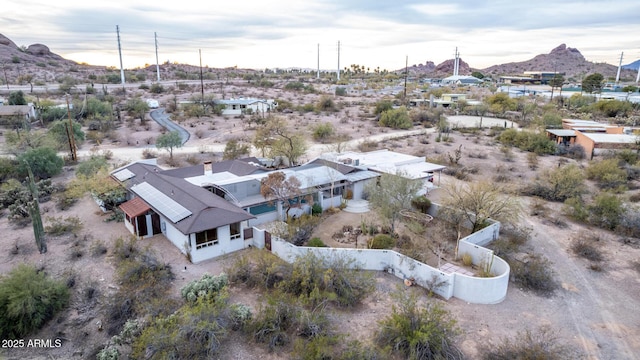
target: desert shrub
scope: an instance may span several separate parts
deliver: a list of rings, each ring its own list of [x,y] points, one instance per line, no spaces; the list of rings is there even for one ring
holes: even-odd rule
[[[567,216],[577,221],[582,222],[586,222],[588,218],[589,214],[588,210],[584,203],[584,202],[581,198],[573,197],[565,200],[563,208],[563,213]]]
[[[461,259],[462,257],[462,263],[466,266],[471,266],[473,262],[473,260],[471,254],[467,253],[463,253]]]
[[[374,114],[379,115],[386,111],[393,109],[393,102],[390,100],[381,100],[375,103],[375,105]]]
[[[425,214],[426,214],[431,206],[431,202],[430,199],[423,195],[422,196],[414,197],[416,198],[412,199],[411,204],[414,208]]]
[[[181,290],[181,295],[183,299],[191,303],[193,303],[200,298],[205,298],[218,293],[228,284],[228,276],[224,273],[216,276],[205,274],[199,279],[194,280],[185,285]]]
[[[32,266],[21,264],[0,278],[0,327],[0,339],[13,339],[22,338],[41,327],[46,322],[54,317],[57,312],[67,306],[69,298],[69,291],[63,282],[50,278],[43,272],[39,272]]]
[[[272,289],[278,285],[291,271],[291,266],[276,256],[269,252],[254,249],[248,254],[236,258],[225,270],[229,277],[230,282],[236,284],[244,284],[249,287],[260,287],[266,289]]]
[[[394,247],[396,242],[394,238],[391,236],[384,234],[378,234],[370,240],[369,240],[367,244],[368,248],[373,249],[390,249]]]
[[[347,95],[347,91],[346,88],[342,87],[336,87],[335,91],[335,95],[338,96],[345,96]]]
[[[323,95],[318,101],[315,106],[317,110],[317,111],[334,112],[338,111],[338,109],[334,101],[333,100],[330,96]]]
[[[531,254],[523,261],[514,260],[509,262],[515,283],[525,289],[531,290],[540,295],[547,296],[552,295],[554,291],[558,288],[558,284],[554,277],[554,273],[551,267],[551,261],[538,254]]]
[[[586,153],[584,147],[578,144],[573,144],[575,145],[571,145],[565,149],[565,153],[564,155],[570,158],[577,160],[581,160],[586,158]],[[558,147],[559,149],[562,147]]]
[[[428,302],[424,308],[419,308],[415,295],[406,295],[405,291],[400,291],[391,314],[379,322],[379,329],[374,337],[378,344],[405,358],[412,359],[464,359],[463,354],[454,343],[454,338],[458,332],[455,320],[450,313],[434,302]]]
[[[550,154],[554,154],[556,151],[556,144],[548,138],[545,134],[523,130],[524,131],[518,131],[515,129],[507,129],[500,134],[497,139],[504,145],[517,147],[522,150],[535,153],[539,155]]]
[[[150,92],[155,94],[159,94],[164,92],[165,90],[162,84],[158,83],[155,83],[150,86]]]
[[[619,167],[617,159],[605,159],[598,161],[591,161],[586,170],[586,175],[588,179],[596,181],[601,188],[606,189],[616,189],[625,186],[627,181],[627,172],[623,169]]]
[[[153,159],[158,157],[158,153],[151,149],[147,148],[142,151],[142,155],[143,159]]]
[[[373,290],[374,281],[370,274],[359,270],[353,259],[340,257],[326,258],[319,257],[310,252],[303,256],[299,256],[292,265],[291,273],[279,284],[279,288],[288,293],[295,295],[305,302],[314,306],[328,300],[340,306],[349,307],[356,305]]]
[[[314,237],[316,238],[312,238],[307,244],[308,247],[327,247],[327,246],[320,238]]]
[[[90,159],[82,162],[77,166],[76,171],[77,175],[82,175],[86,177],[90,177],[98,173],[99,171],[108,167],[107,158],[100,156],[92,156]]]
[[[636,238],[640,238],[640,209],[636,208],[627,208],[623,215],[621,216],[616,232],[622,235]]]
[[[132,358],[182,359],[207,359],[216,358],[230,330],[230,326],[234,312],[231,309],[225,295],[220,295],[210,301],[204,300],[198,300],[194,304],[183,306],[173,314],[155,319],[150,325],[145,328],[132,344]]]
[[[584,175],[581,169],[577,165],[571,164],[556,168],[550,171],[546,171],[538,180],[533,183],[527,185],[521,190],[524,195],[535,196],[551,201],[558,201],[562,202],[573,197],[579,197],[585,192],[584,179]]]
[[[618,225],[625,211],[623,204],[620,198],[614,194],[605,192],[602,192],[595,196],[592,203],[588,206],[589,214],[589,222],[594,225],[610,230],[614,230]]]
[[[504,338],[500,344],[485,348],[483,351],[482,359],[487,360],[508,360],[519,359],[562,360],[572,358],[572,354],[569,347],[559,342],[557,335],[548,326],[543,326],[534,332],[528,329],[523,332],[519,332],[513,339]]]
[[[105,254],[109,251],[108,250],[103,241],[99,240],[95,240],[91,245],[90,250],[93,257],[97,257]]]
[[[247,326],[248,330],[256,342],[268,344],[269,348],[273,350],[278,347],[286,345],[290,342],[291,337],[289,331],[296,325],[296,321],[301,310],[292,300],[289,296],[276,294],[268,297],[266,305],[261,305],[254,318]]]
[[[379,125],[385,127],[396,129],[407,129],[412,128],[413,124],[406,108],[404,106],[397,109],[392,109],[384,111],[380,114]]]
[[[62,218],[64,217],[53,217],[48,219],[49,224],[45,226],[44,229],[47,234],[54,236],[59,236],[70,233],[76,234],[82,229],[83,225],[81,221],[77,216]]]
[[[314,140],[318,141],[323,143],[327,141],[334,135],[335,131],[333,126],[331,123],[325,122],[326,123],[321,123],[317,125],[313,128],[313,136]]]
[[[375,150],[379,147],[379,143],[375,141],[371,140],[364,139],[364,140],[358,143],[357,147],[359,151],[364,152]]]
[[[170,314],[177,308],[177,303],[174,299],[168,298],[166,294],[170,287],[169,285],[175,276],[169,264],[160,262],[150,250],[140,249],[134,236],[128,239],[118,238],[112,251],[116,269],[116,279],[120,285],[117,292],[110,298],[106,308],[107,318],[107,331],[109,335],[114,335],[120,332],[127,320],[148,315],[154,317],[158,317]]]
[[[579,237],[572,240],[570,247],[571,251],[576,255],[591,261],[598,262],[604,260],[602,252],[596,242],[585,234],[579,234]]]
[[[297,246],[300,246],[309,240],[315,228],[316,228],[320,221],[319,217],[305,214],[297,218],[289,218],[287,222],[287,227],[277,235],[283,239]]]

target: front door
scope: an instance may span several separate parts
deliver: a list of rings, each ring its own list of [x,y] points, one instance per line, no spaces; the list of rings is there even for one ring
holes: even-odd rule
[[[159,215],[156,213],[152,213],[151,215],[151,219],[153,235],[161,233],[161,227]]]
[[[265,232],[265,248],[269,251],[271,251],[271,234],[269,232]]]

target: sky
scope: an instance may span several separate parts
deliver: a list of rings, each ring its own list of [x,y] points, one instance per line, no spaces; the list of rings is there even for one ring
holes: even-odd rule
[[[618,65],[620,54],[624,52],[623,65],[640,58],[640,0],[538,0],[534,1],[504,0],[295,0],[173,0],[118,0],[100,1],[76,0],[23,0],[4,2],[0,14],[0,32],[20,46],[40,43],[48,46],[51,51],[75,62],[119,67],[118,44],[116,29],[118,25],[124,67],[130,69],[156,63],[154,32],[157,36],[159,63],[174,62],[199,65],[201,52],[202,65],[215,68],[230,67],[261,69],[298,67],[316,69],[319,65],[322,70],[335,70],[338,66],[338,42],[340,42],[340,69],[355,64],[389,70],[404,68],[407,58],[409,66],[433,61],[436,65],[454,57],[456,46],[462,59],[475,69],[515,61],[524,61],[551,50],[561,44],[578,49],[588,60]]]

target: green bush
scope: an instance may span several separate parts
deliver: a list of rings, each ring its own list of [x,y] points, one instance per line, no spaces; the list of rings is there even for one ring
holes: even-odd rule
[[[380,114],[379,125],[385,127],[396,129],[407,129],[412,128],[413,124],[406,108],[407,107],[402,106],[401,108],[395,109],[386,110]]]
[[[414,197],[416,198],[412,199],[411,204],[413,207],[421,212],[426,214],[431,206],[431,201],[426,196],[422,195],[423,196]]]
[[[372,239],[368,241],[368,247],[371,249],[390,249],[394,247],[396,242],[394,238],[392,236],[384,234],[378,234]]]
[[[51,279],[43,272],[38,272],[34,267],[23,264],[15,268],[0,280],[0,329],[0,338],[5,339],[22,338],[41,327],[46,322],[55,316],[57,312],[67,306],[69,298],[69,291],[63,282]]]
[[[622,201],[619,197],[612,193],[602,192],[595,196],[593,203],[588,206],[589,214],[589,222],[597,226],[610,230],[614,230],[618,225],[625,212],[625,210]]]
[[[614,158],[610,159],[606,159],[598,161],[591,161],[586,170],[586,175],[588,179],[596,181],[601,188],[606,189],[617,189],[622,187],[626,187],[627,179],[627,171],[626,171],[618,166],[619,160]]]
[[[388,100],[381,100],[377,102],[376,101],[374,113],[375,115],[379,115],[386,111],[393,109],[393,105],[392,101]]]
[[[408,295],[403,291],[399,291],[399,295],[396,303],[393,307],[392,314],[388,316],[379,322],[379,329],[375,336],[376,343],[407,359],[464,359],[463,354],[453,341],[458,332],[455,320],[450,313],[434,302],[429,302],[422,308],[418,308],[416,296]]]
[[[321,205],[319,203],[315,203],[312,205],[311,212],[312,210],[312,215],[317,215],[321,214],[323,210]]]
[[[335,130],[332,124],[327,122],[314,126],[313,131],[313,136],[314,140],[324,143],[330,139],[334,134]]]
[[[345,96],[347,95],[347,91],[346,88],[342,87],[336,87],[335,91],[335,95],[338,96]]]
[[[586,190],[584,183],[584,175],[582,170],[575,164],[569,164],[544,173],[541,179],[532,184],[527,185],[521,190],[525,195],[536,196],[551,201],[558,201],[563,202],[567,199],[575,197],[580,197]]]
[[[290,341],[291,337],[289,333],[291,329],[295,327],[297,319],[301,310],[298,306],[293,303],[291,297],[282,294],[278,295],[267,297],[267,304],[261,307],[254,318],[248,325],[248,329],[256,342],[268,344],[269,348],[273,350],[277,347],[287,345]]]
[[[24,153],[18,156],[19,171],[22,176],[26,176],[28,172],[26,163],[30,166],[34,176],[40,179],[46,179],[51,177],[60,173],[64,164],[63,159],[58,156],[55,150],[43,147],[41,148],[37,148],[31,149]]]

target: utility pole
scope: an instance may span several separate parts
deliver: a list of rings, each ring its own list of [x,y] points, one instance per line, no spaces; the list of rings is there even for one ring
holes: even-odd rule
[[[317,79],[320,79],[320,45],[318,42],[317,47]]]
[[[200,67],[200,73],[201,89],[202,103],[203,109],[205,109],[204,94],[203,75],[202,64],[201,49],[199,49]]]
[[[125,80],[122,57],[121,45],[120,38],[119,27],[120,26],[116,25],[117,37],[118,45],[119,57],[120,65],[121,79],[121,83],[123,87],[123,91],[124,90]]]
[[[405,71],[404,86],[404,98],[406,102],[407,90],[407,86],[408,68],[408,54],[406,57]]]
[[[69,102],[68,95],[66,95],[67,111],[68,117],[68,121],[67,132],[70,149],[71,160],[73,161],[77,161],[77,149],[74,136],[73,123],[70,112],[70,107]]]
[[[340,41],[338,41],[338,56],[337,77],[337,81],[341,80],[340,79]]]
[[[624,53],[622,52],[620,57],[618,69],[617,68],[617,73],[616,77],[615,86],[617,87],[619,83],[619,81],[621,70],[622,63],[623,59],[623,55]]]
[[[158,33],[154,32],[155,46],[156,64],[157,78],[157,82],[160,82],[160,73],[158,55],[158,45],[157,34]]]

